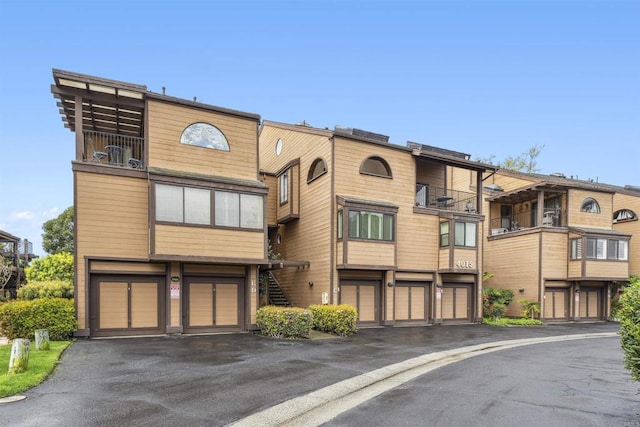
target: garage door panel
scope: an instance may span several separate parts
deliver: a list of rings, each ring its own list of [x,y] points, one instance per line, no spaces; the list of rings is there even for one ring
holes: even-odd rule
[[[216,303],[216,316],[215,323],[219,326],[225,326],[238,325],[238,284],[221,284],[217,283],[215,287]]]
[[[146,276],[129,276],[121,274],[95,274],[90,279],[90,319],[89,324],[91,336],[118,336],[165,333],[164,297],[164,281],[162,277]]]
[[[455,319],[465,319],[469,318],[468,313],[469,306],[468,301],[469,301],[468,288],[456,288],[455,301]]]
[[[564,289],[549,289],[545,291],[544,306],[544,317],[548,319],[560,319],[564,320],[568,317],[566,312],[568,300],[567,291]]]
[[[442,289],[441,299],[442,315],[442,320],[463,321],[470,321],[471,313],[471,285],[444,285]]]
[[[588,317],[595,318],[597,318],[599,314],[598,311],[598,292],[596,291],[591,291],[588,295],[587,307],[588,311]]]
[[[133,282],[131,285],[131,328],[155,328],[159,326],[158,321],[158,287],[157,283],[139,283]]]
[[[409,320],[409,287],[402,286],[396,287],[395,298],[396,308],[396,312],[395,314],[396,320]]]
[[[376,319],[375,306],[376,302],[375,295],[375,286],[360,286],[359,292],[360,294],[359,309],[360,315],[359,317],[360,321],[375,321]]]
[[[128,282],[108,282],[104,281],[99,283],[99,293],[98,297],[99,307],[99,329],[128,328]]]
[[[425,288],[420,286],[411,287],[411,320],[421,320],[425,319]]]
[[[582,318],[599,318],[599,312],[598,308],[599,304],[598,297],[598,290],[588,290],[582,289],[579,296],[580,300],[579,305],[579,316]]]
[[[213,283],[192,283],[189,284],[189,326],[212,326],[213,322]]]
[[[357,286],[349,285],[341,285],[341,303],[350,305],[358,309],[357,296]]]
[[[443,288],[441,299],[442,309],[442,319],[455,319],[454,312],[454,304],[455,288]]]
[[[186,333],[226,331],[235,331],[243,329],[243,289],[246,281],[242,278],[218,276],[202,277],[191,277],[184,278],[185,290],[187,296],[183,301],[183,308],[187,314],[185,329]]]

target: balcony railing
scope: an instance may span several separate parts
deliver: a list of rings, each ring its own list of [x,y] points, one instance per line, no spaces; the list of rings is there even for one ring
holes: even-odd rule
[[[491,218],[490,223],[490,235],[494,235],[507,233],[535,227],[539,225],[546,227],[566,227],[567,222],[566,215],[566,210],[556,209],[545,209],[543,213],[542,223],[538,224],[537,210],[531,210],[515,213],[510,216],[504,216],[497,218]]]
[[[33,243],[25,239],[18,240],[17,248],[16,252],[16,243],[13,241],[0,241],[0,254],[4,255],[9,254],[13,254],[17,252],[20,254],[33,254]],[[25,244],[26,246],[26,252],[25,249]]]
[[[84,131],[84,161],[120,167],[143,169],[145,166],[143,159],[144,147],[144,138],[135,137],[101,132],[89,131]]]
[[[450,189],[436,187],[424,184],[416,184],[416,206],[426,207],[472,213],[477,213],[477,194],[466,192]]]

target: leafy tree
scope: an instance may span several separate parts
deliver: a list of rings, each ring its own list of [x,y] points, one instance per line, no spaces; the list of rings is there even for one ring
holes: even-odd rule
[[[56,254],[62,252],[74,253],[73,239],[74,229],[73,206],[72,206],[64,210],[57,218],[46,221],[43,225],[44,234],[42,234],[43,240],[43,247],[48,254]]]
[[[630,279],[630,284],[625,290],[620,299],[621,306],[618,312],[620,323],[620,330],[621,344],[624,354],[624,363],[626,368],[631,372],[632,381],[640,381],[640,277],[632,276]]]
[[[525,152],[517,156],[510,156],[502,161],[497,163],[498,168],[522,172],[531,173],[539,172],[540,168],[537,168],[537,161],[545,145],[536,145],[531,147]],[[490,164],[494,164],[495,158],[496,156],[492,154],[487,158],[477,159],[481,162]]]
[[[50,281],[59,280],[73,282],[74,272],[73,254],[66,252],[60,252],[32,261],[31,265],[25,269],[26,277],[28,282],[41,281]]]

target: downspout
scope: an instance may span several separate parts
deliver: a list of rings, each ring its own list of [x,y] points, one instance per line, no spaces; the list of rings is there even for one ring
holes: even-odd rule
[[[329,303],[332,305],[337,303],[337,294],[335,280],[335,258],[336,246],[335,223],[338,218],[334,218],[335,212],[335,139],[331,135],[328,139],[331,145],[331,167],[330,196],[331,200],[330,209],[331,209],[330,216],[330,253],[329,296]],[[345,231],[343,227],[343,235]]]

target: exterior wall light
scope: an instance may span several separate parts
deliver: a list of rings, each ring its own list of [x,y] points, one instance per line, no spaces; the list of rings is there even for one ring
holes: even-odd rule
[[[308,283],[309,287],[313,287],[314,283],[313,281],[309,281]]]

